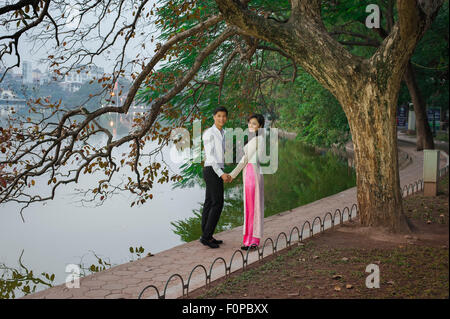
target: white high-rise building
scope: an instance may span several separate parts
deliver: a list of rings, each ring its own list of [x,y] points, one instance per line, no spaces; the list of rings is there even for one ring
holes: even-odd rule
[[[76,67],[70,71],[67,75],[64,76],[63,80],[59,83],[61,87],[65,90],[69,91],[74,92],[78,91],[82,85],[84,83],[91,80],[100,78],[103,76],[104,70],[102,67],[98,67],[94,65],[89,66],[82,69],[80,67]]]
[[[22,83],[26,83],[29,84],[33,83],[33,79],[32,62],[30,61],[23,61],[22,66]]]
[[[32,74],[33,78],[33,82],[37,84],[41,84],[43,79],[43,75],[41,71],[41,70],[36,68],[36,69],[33,70]]]

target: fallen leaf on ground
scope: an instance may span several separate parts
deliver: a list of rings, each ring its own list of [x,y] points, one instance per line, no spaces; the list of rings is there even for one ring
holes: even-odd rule
[[[341,287],[337,286],[335,286],[334,289],[336,291],[341,291]]]
[[[346,287],[347,289],[351,289],[354,287],[350,284],[347,284]]]

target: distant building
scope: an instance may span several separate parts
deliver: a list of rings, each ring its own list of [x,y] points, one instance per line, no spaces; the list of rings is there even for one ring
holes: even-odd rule
[[[52,78],[51,80],[50,70],[48,68],[46,71],[41,74],[41,85],[45,84],[49,82],[51,82]]]
[[[26,84],[30,84],[33,83],[32,62],[30,61],[23,61],[22,66],[22,83]]]
[[[17,71],[15,72],[13,71],[14,69],[8,71],[8,74],[10,74],[12,79],[18,82],[21,82],[22,78],[22,74],[17,72]],[[11,72],[12,71],[14,72]]]
[[[27,104],[25,99],[21,99],[16,96],[13,91],[9,90],[4,90],[0,88],[0,116],[6,116],[7,114],[11,114],[11,108],[14,108],[16,112],[18,110],[26,108]]]
[[[104,73],[104,69],[102,67],[98,67],[94,65],[81,69],[81,67],[75,68],[70,71],[65,75],[63,79],[59,84],[65,91],[75,92],[79,90],[83,83],[102,77]]]
[[[0,99],[10,100],[15,99],[17,99],[17,95],[15,95],[13,91],[9,90],[6,90],[0,89]]]
[[[32,75],[33,83],[37,84],[41,84],[43,81],[43,73],[39,70],[41,69],[33,69]]]

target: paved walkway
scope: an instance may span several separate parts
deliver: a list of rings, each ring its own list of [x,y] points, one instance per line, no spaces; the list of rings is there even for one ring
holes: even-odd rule
[[[212,263],[217,257],[223,257],[228,265],[233,254],[241,246],[242,232],[242,226],[219,233],[214,236],[225,241],[219,249],[211,249],[196,241],[180,245],[168,250],[158,253],[151,257],[145,257],[139,260],[119,265],[105,271],[80,278],[80,288],[66,288],[65,283],[24,297],[25,298],[137,298],[142,289],[148,285],[155,285],[162,294],[167,281],[171,275],[177,273],[182,276],[185,284],[192,270],[196,265],[201,264],[209,271]],[[323,217],[327,211],[334,213],[336,209],[351,208],[356,201],[356,187],[347,190],[300,207],[265,218],[264,229],[265,238],[270,237],[275,240],[280,232],[289,233],[294,226],[301,227],[306,220],[312,222],[316,216]],[[409,155],[404,159],[410,163],[408,165],[402,164],[400,174],[402,186],[415,182],[422,177],[423,153],[415,151],[414,140],[409,137],[404,138],[399,135],[399,150]],[[173,278],[169,283],[166,293],[166,298],[176,298],[182,295],[182,291],[179,278]],[[189,292],[205,284],[205,277],[202,268],[197,268],[192,276]],[[223,262],[217,262],[212,271],[212,281],[224,275],[224,266]],[[242,259],[238,253],[233,262],[231,272],[242,266]],[[441,167],[448,165],[448,155],[441,151]],[[249,252],[249,264],[257,260],[257,252]],[[144,294],[143,298],[155,298],[154,290],[150,289]]]

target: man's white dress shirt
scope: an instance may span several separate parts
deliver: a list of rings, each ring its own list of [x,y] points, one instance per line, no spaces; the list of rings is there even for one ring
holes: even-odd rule
[[[220,177],[225,173],[223,172],[224,166],[225,138],[225,134],[224,129],[219,130],[214,123],[213,125],[204,132],[202,136],[205,150],[205,158],[204,167],[211,166],[216,174]]]

